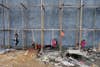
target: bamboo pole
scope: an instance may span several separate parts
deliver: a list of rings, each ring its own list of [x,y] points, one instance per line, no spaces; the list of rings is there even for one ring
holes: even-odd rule
[[[79,42],[81,43],[82,37],[82,24],[83,18],[82,20],[83,16],[83,0],[80,0],[80,38]],[[80,46],[79,44],[79,48],[80,50]]]
[[[77,13],[77,18],[76,23],[77,21],[76,26],[76,36],[75,40],[76,38],[75,47],[79,42],[79,34],[78,36],[79,30],[77,29],[79,29],[78,25],[79,21],[79,7]]]
[[[12,28],[8,29],[2,29],[1,27],[0,31],[15,31],[16,30],[21,31],[25,30],[23,31],[33,31],[31,30],[36,31],[41,31],[43,29],[16,29]],[[64,29],[44,29],[44,31],[57,31],[64,30]],[[81,29],[82,31],[86,30],[87,31],[95,31],[93,30],[97,31],[100,31],[100,29]],[[77,31],[79,29],[66,29],[68,31]]]
[[[62,38],[61,34],[62,30],[62,22],[63,12],[63,8],[62,1],[60,0],[59,3],[59,20],[60,30],[61,28],[60,33],[60,40],[59,51],[62,51]]]
[[[68,8],[66,7],[71,8],[79,8],[81,6],[79,5],[75,5],[69,4],[65,5],[65,3],[63,7],[64,7]],[[99,8],[100,6],[98,5],[87,5],[83,7],[90,8]],[[46,4],[45,7],[58,7],[60,5],[52,4]],[[1,6],[7,9],[14,8],[14,6],[7,7],[6,5],[0,3]],[[38,7],[42,7],[41,6],[40,4],[35,5],[34,4],[30,5],[30,8]],[[25,7],[27,10],[26,6],[23,5],[23,4],[22,2],[23,7]],[[7,4],[10,5],[11,5],[11,4]],[[14,4],[12,4],[12,5],[13,5]]]
[[[22,11],[22,24],[24,30],[24,9],[23,7],[21,13]],[[24,45],[25,40],[24,42],[24,35],[25,37],[24,31],[22,31],[22,35],[23,43],[22,41],[23,45],[23,51],[25,48],[25,43]]]
[[[43,0],[41,0],[41,52],[43,52],[44,40],[44,8],[43,10],[44,7]]]
[[[32,41],[35,41],[34,36],[34,31],[32,29]]]
[[[3,12],[2,19],[3,25],[3,29],[5,29],[5,23],[4,19],[5,15],[4,9],[3,7]],[[3,47],[5,47],[5,31],[2,32],[4,32],[3,39]],[[4,0],[2,0],[2,4],[4,4]]]
[[[52,40],[54,37],[54,30],[52,30]]]
[[[94,27],[93,37],[95,40],[95,32],[97,31],[95,31],[96,19],[96,7],[94,11],[93,22],[94,23],[93,26],[94,24],[93,29]],[[93,46],[95,49],[96,46],[94,40],[93,42]]]
[[[8,30],[10,27],[10,11],[8,11]],[[10,48],[10,31],[9,29],[8,36],[8,48]]]
[[[26,23],[25,23],[27,18],[26,17],[26,13],[24,12],[28,9],[27,8],[23,3],[21,3],[22,9],[22,21],[23,29],[22,33],[23,45],[23,49],[27,48],[26,47],[25,38],[25,36],[26,38],[24,29],[26,28]]]
[[[8,10],[8,29],[10,29],[10,14],[10,10]],[[8,32],[8,48],[10,48],[10,30]],[[7,2],[8,4],[8,1]],[[7,7],[8,7],[8,6],[7,5]]]
[[[25,15],[24,19],[25,21],[24,26],[25,24],[24,29],[27,29],[28,19],[28,13],[27,12],[28,10],[26,8],[25,12],[24,16]],[[26,35],[26,30],[24,30],[24,43],[26,48],[27,46],[27,41],[26,38],[27,40]]]

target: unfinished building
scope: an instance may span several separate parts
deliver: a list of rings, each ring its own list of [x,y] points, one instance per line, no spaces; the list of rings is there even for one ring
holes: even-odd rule
[[[9,48],[10,44],[12,47],[14,43],[14,40],[13,42],[15,32],[17,32],[19,35],[19,39],[20,41],[18,47],[24,48],[30,46],[33,40],[38,43],[41,43],[42,45],[46,44],[50,44],[50,41],[54,38],[55,38],[62,43],[59,43],[66,46],[74,46],[79,40],[86,39],[88,44],[88,46],[96,46],[98,45],[100,40],[99,33],[100,33],[99,30],[100,7],[100,1],[98,0],[82,0],[84,1],[76,0],[39,0],[8,0],[0,0],[0,37],[0,45]],[[60,31],[63,30],[65,34],[66,35],[62,38],[60,38]]]
[[[86,40],[86,47],[92,47],[96,48],[100,47],[100,25],[99,27],[100,21],[100,0],[0,0],[0,47],[3,48],[11,48],[22,49],[26,49],[32,47],[32,43],[33,41],[41,45],[41,50],[43,50],[43,46],[46,45],[50,45],[52,39],[56,39],[58,42],[59,46],[59,50],[61,51],[63,47],[75,47],[76,44],[81,42],[82,39]],[[15,46],[15,41],[14,41],[16,32],[18,35],[18,44],[19,45]]]

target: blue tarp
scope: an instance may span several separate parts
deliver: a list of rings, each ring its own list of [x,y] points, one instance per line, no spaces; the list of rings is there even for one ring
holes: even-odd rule
[[[28,46],[30,46],[32,42],[32,31],[25,31],[26,40],[25,38],[23,41],[22,30],[23,30],[25,25],[26,25],[26,29],[41,29],[41,8],[39,7],[34,7],[34,5],[40,5],[41,1],[42,0],[7,0],[5,3],[5,0],[4,0],[4,4],[6,4],[8,3],[9,8],[10,6],[10,10],[4,9],[4,18],[3,15],[3,9],[4,8],[0,7],[0,29],[3,28],[7,29],[8,28],[8,24],[10,21],[10,28],[14,29],[18,29],[17,32],[18,32],[19,36],[19,41],[20,39],[19,46],[22,47],[23,47],[23,43],[25,39],[25,44]],[[63,11],[62,24],[65,34],[65,35],[62,40],[63,45],[75,45],[76,41],[75,43],[77,37],[75,36],[78,35],[79,37],[79,31],[76,35],[76,31],[68,31],[68,29],[79,29],[79,9],[75,8],[68,8],[64,7]],[[60,28],[59,21],[59,8],[57,7],[53,7],[47,6],[46,8],[45,6],[44,21],[44,28],[47,29],[58,29]],[[93,29],[94,27],[95,26],[95,28],[100,28],[99,23],[100,25],[100,8],[96,9],[96,18],[95,25],[94,24],[94,13],[95,9],[91,8],[84,8],[83,11],[83,21],[82,28],[87,29]],[[95,42],[96,46],[99,43],[100,39],[99,34],[100,36],[99,31],[96,31],[95,36],[94,38],[94,31],[83,31],[82,38],[87,40],[87,44],[91,46],[92,44],[93,46]],[[14,46],[14,40],[13,42],[14,36],[15,31],[11,30],[10,33],[10,38],[9,37],[9,31],[6,30],[6,31],[0,31],[0,45],[4,45],[2,44],[8,45],[9,41],[8,43],[9,38],[10,40],[10,45]],[[52,35],[52,31],[44,31],[44,42],[45,44],[49,44],[51,43]],[[36,42],[41,43],[41,31],[33,31],[34,39]],[[84,4],[87,5],[100,5],[100,0],[84,0]],[[74,5],[78,5],[80,4],[80,0],[63,0],[63,1],[65,5],[69,4]],[[58,5],[59,3],[59,1],[57,0],[44,0],[44,4],[47,5]],[[26,11],[24,10],[26,17],[22,15],[22,5],[21,7],[20,3],[24,3],[28,9]],[[59,31],[54,31],[54,35],[53,35],[59,42]],[[2,0],[0,0],[0,3],[2,3]],[[19,30],[20,28],[20,31],[18,31]],[[10,19],[9,17],[10,15]],[[5,34],[3,33],[5,32]],[[79,41],[79,38],[78,39]]]

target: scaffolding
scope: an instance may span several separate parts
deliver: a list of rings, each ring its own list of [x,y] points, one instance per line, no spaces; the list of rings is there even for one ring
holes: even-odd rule
[[[96,9],[99,8],[100,8],[100,6],[96,5],[90,5],[84,6],[86,5],[82,2],[85,0],[80,0],[80,4],[79,5],[75,5],[67,4],[69,5],[64,4],[63,0],[59,0],[59,4],[57,5],[54,4],[50,5],[45,5],[44,0],[41,0],[41,1],[40,5],[36,4],[38,5],[31,5],[30,9],[31,8],[39,7],[41,10],[41,20],[40,18],[41,22],[41,27],[40,29],[30,28],[32,29],[27,28],[27,24],[29,20],[26,18],[28,18],[27,11],[29,9],[28,6],[21,2],[20,4],[21,8],[22,20],[22,24],[23,28],[21,29],[11,28],[10,26],[11,18],[10,20],[11,16],[10,18],[11,14],[10,16],[10,10],[12,7],[7,6],[10,4],[6,3],[8,4],[4,4],[3,0],[2,0],[2,4],[1,2],[0,5],[3,9],[2,8],[3,12],[3,17],[2,15],[3,19],[2,18],[3,22],[3,26],[4,24],[3,28],[0,28],[0,31],[4,32],[4,36],[3,41],[4,47],[5,45],[5,31],[6,31],[10,32],[8,33],[9,37],[9,41],[8,48],[10,48],[10,38],[11,32],[9,31],[14,31],[19,30],[17,31],[22,31],[23,47],[24,50],[27,46],[26,41],[26,33],[24,32],[29,31],[33,32],[32,33],[32,36],[34,40],[34,36],[33,36],[35,31],[40,31],[41,33],[41,38],[40,36],[41,42],[41,47],[42,45],[41,50],[42,52],[43,50],[44,42],[44,38],[45,34],[44,36],[45,31],[51,31],[52,33],[52,39],[54,36],[54,31],[59,31],[60,34],[62,31],[62,30],[66,30],[63,28],[63,17],[64,13],[63,12],[64,8],[75,8],[80,12],[77,12],[77,18],[76,29],[72,28],[74,29],[66,29],[68,31],[75,31],[76,33],[76,37],[75,35],[76,40],[75,40],[76,42],[75,43],[79,42],[80,43],[82,39],[82,33],[84,30],[89,31],[94,31],[93,38],[95,38],[95,31],[100,31],[100,29],[98,29],[94,26],[96,26]],[[57,29],[51,29],[53,28],[46,29],[44,24],[45,20],[45,11],[46,7],[57,7],[59,10],[59,26],[58,24],[59,28]],[[94,24],[93,29],[85,29],[82,27],[83,25],[82,26],[83,22],[83,17],[84,11],[83,13],[84,8],[91,8],[95,9],[94,12],[94,22],[93,20]],[[7,9],[8,13],[8,17],[9,19],[8,24],[8,28],[5,28],[5,24],[4,19],[5,21],[4,16],[5,14],[4,9]],[[59,49],[61,52],[62,48],[62,44],[63,46],[62,42],[62,38],[59,34],[59,43],[60,41]],[[93,45],[94,43],[94,47],[96,46],[94,42]],[[79,25],[78,27],[78,23],[79,21]],[[6,0],[4,1],[8,2]],[[33,23],[35,23],[34,21]]]

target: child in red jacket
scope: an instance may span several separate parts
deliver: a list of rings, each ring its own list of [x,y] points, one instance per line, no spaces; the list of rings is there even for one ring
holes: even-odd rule
[[[86,45],[86,40],[82,40],[80,46],[81,44],[81,48],[84,49]]]

